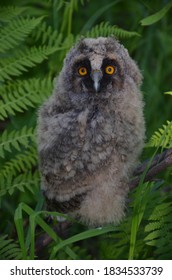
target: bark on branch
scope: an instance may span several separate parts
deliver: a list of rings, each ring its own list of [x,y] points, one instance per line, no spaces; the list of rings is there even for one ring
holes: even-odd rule
[[[164,171],[167,167],[172,166],[172,148],[169,149],[160,154],[157,154],[152,161],[150,165],[150,159],[147,160],[138,166],[133,173],[134,177],[129,184],[130,189],[134,189],[138,185],[142,175],[148,167],[148,169],[144,179],[144,182],[150,181],[154,179],[160,172]]]

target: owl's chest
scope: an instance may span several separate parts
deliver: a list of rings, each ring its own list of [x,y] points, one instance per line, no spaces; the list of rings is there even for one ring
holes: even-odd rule
[[[115,116],[110,112],[107,109],[106,112],[98,110],[91,110],[90,111],[88,107],[86,110],[78,113],[72,112],[64,118],[60,120],[60,127],[62,127],[62,133],[58,139],[58,144],[54,150],[57,154],[56,159],[56,165],[57,163],[61,166],[59,170],[67,169],[67,175],[72,169],[74,173],[83,171],[81,173],[87,175],[87,172],[91,172],[108,163],[116,148],[116,137]]]
[[[78,146],[78,150],[80,161],[80,163],[87,167],[88,169],[93,171],[99,164],[108,160],[113,152],[115,144],[115,121],[114,116],[109,113],[104,113],[99,111],[98,109],[93,112],[88,111],[78,116],[78,122],[76,128],[78,136],[77,141],[75,138],[76,149]]]
[[[105,112],[107,113],[100,111],[97,107],[92,110],[93,111],[86,110],[85,112],[80,114],[77,119],[78,121],[77,128],[79,136],[80,141],[86,144],[90,143],[91,148],[92,147],[97,146],[101,146],[106,143],[110,142],[114,137],[115,127],[115,117],[108,112]],[[84,144],[83,146],[86,148]]]

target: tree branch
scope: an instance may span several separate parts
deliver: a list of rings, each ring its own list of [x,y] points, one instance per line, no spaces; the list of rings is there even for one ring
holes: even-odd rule
[[[146,170],[148,168],[147,172],[144,179],[144,182],[146,182],[154,179],[156,175],[165,170],[167,167],[172,166],[172,148],[170,148],[162,153],[155,156],[149,168],[148,167],[151,159],[149,159],[144,162],[138,166],[135,170],[133,174],[135,177],[130,181],[129,186],[130,189],[133,189],[138,185],[142,175]]]
[[[52,228],[54,231],[60,238],[65,239],[67,238],[67,233],[68,229],[71,225],[71,222],[67,220],[66,221],[60,222],[55,226],[52,225]],[[36,254],[39,254],[40,251],[52,242],[53,239],[46,233],[42,233],[36,240],[35,251]]]

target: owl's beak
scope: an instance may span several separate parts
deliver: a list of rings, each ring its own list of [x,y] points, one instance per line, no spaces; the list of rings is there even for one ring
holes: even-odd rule
[[[96,93],[100,92],[100,82],[102,78],[102,72],[99,70],[94,70],[91,75],[91,77],[93,81],[94,84],[93,85],[96,92]]]

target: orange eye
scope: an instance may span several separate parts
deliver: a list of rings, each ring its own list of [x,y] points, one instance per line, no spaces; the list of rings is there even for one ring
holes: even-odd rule
[[[109,75],[110,75],[114,74],[116,69],[115,68],[114,66],[107,66],[105,69],[105,73]]]
[[[82,76],[88,75],[87,74],[88,72],[86,67],[80,67],[78,70],[79,75]]]

